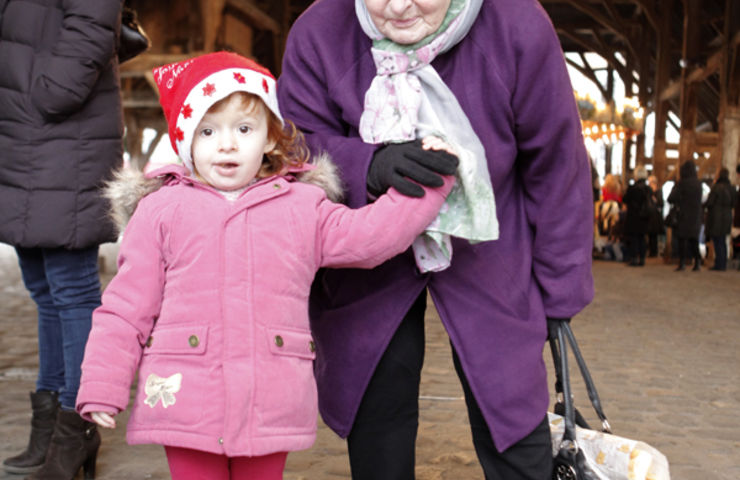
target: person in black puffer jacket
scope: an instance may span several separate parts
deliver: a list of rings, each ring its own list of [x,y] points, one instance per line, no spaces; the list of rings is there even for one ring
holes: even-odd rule
[[[712,239],[715,251],[715,263],[711,270],[726,271],[728,254],[726,237],[730,234],[733,220],[733,210],[736,200],[736,191],[729,181],[729,170],[726,168],[721,168],[716,181],[711,190],[705,205],[707,212],[706,229],[708,237]]]
[[[699,237],[702,221],[702,186],[697,176],[695,163],[691,160],[687,160],[679,167],[680,178],[671,191],[668,198],[668,202],[678,207],[678,225],[674,232],[678,239],[680,260],[676,271],[684,270],[686,260],[694,259],[694,271],[700,271],[701,258],[699,247]]]
[[[630,266],[644,266],[646,253],[646,235],[648,234],[650,217],[652,213],[651,208],[655,205],[651,203],[652,195],[652,190],[647,184],[647,172],[644,166],[637,166],[634,173],[635,182],[628,187],[623,198],[623,205],[626,206],[625,233],[629,242],[629,248],[631,256]]]
[[[80,375],[80,367],[94,309],[100,304],[100,284],[97,265],[99,244],[116,240],[115,228],[108,218],[108,203],[99,195],[102,185],[122,163],[123,121],[117,55],[122,0],[0,0],[0,129],[0,241],[16,247],[23,280],[38,309],[39,369],[35,392],[30,393],[33,412],[30,440],[25,452],[2,462],[5,470],[12,473],[29,473],[37,470],[32,479],[72,478],[84,463],[85,471],[93,469],[100,438],[93,425],[83,421],[74,410]]]

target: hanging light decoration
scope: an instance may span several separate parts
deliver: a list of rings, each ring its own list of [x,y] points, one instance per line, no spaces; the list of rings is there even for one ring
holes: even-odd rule
[[[582,122],[582,132],[584,137],[596,141],[600,141],[607,144],[612,144],[630,138],[634,139],[644,128],[644,109],[640,106],[636,97],[628,98],[619,101],[606,104],[597,101],[588,96],[580,96],[576,91],[576,98],[579,112]]]

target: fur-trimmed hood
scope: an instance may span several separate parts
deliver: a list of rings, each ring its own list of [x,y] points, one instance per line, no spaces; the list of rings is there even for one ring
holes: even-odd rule
[[[139,202],[143,197],[158,190],[163,186],[175,182],[179,182],[189,177],[189,170],[182,165],[171,164],[146,173],[131,167],[124,167],[116,171],[113,179],[106,184],[103,193],[111,204],[110,215],[118,229],[119,233],[125,229]],[[300,167],[290,169],[284,176],[306,183],[315,185],[323,189],[329,199],[335,202],[341,201],[343,197],[343,187],[336,168],[328,155],[324,153],[313,158],[311,164],[307,163]]]

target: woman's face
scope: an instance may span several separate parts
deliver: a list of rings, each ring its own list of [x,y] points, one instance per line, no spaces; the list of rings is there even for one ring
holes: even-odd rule
[[[450,5],[451,0],[364,0],[368,11],[373,22],[378,29],[384,36],[397,43],[406,45],[416,43],[437,30],[440,26]]]

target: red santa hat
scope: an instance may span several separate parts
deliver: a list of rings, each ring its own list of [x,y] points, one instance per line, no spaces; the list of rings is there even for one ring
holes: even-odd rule
[[[152,72],[160,94],[160,101],[168,126],[168,131],[172,147],[189,169],[193,170],[191,147],[195,130],[208,109],[215,103],[233,93],[241,91],[253,94],[260,98],[271,112],[283,123],[282,117],[279,111],[276,92],[276,80],[266,68],[251,60],[234,53],[226,52],[216,52],[155,68]]]

